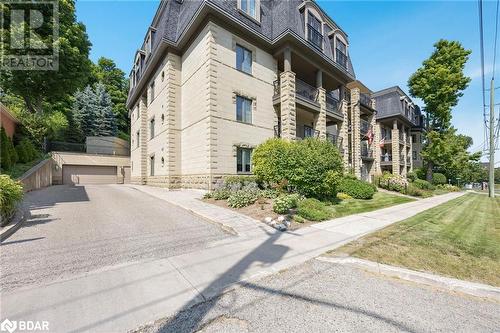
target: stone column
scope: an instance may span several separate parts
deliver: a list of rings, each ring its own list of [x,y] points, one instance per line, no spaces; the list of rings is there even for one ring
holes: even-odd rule
[[[413,142],[411,134],[411,130],[410,133],[409,148],[410,164],[410,172],[414,171],[413,170]]]
[[[372,169],[375,176],[381,173],[381,165],[380,167],[381,159],[381,151],[380,147],[381,133],[380,127],[376,120],[376,111],[372,115],[372,119],[371,123],[374,135],[373,138],[372,148],[374,160],[374,164]],[[376,103],[375,99],[372,99],[372,107],[375,111],[376,109]]]
[[[357,178],[361,178],[361,148],[360,125],[360,92],[359,88],[352,88],[351,91],[351,136],[352,166],[354,174]]]
[[[391,132],[392,140],[392,173],[396,175],[400,175],[400,151],[399,134],[399,130],[397,126],[397,122],[395,119],[393,123],[393,128]]]
[[[142,96],[139,102],[140,124],[140,151],[141,161],[140,165],[141,171],[141,183],[146,185],[148,176],[147,169],[148,165],[147,146],[148,135],[147,128],[148,117],[147,100],[147,96]]]
[[[340,123],[338,131],[338,137],[340,141],[338,144],[342,156],[345,169],[349,168],[349,158],[348,135],[348,127],[349,123],[348,118],[348,103],[345,96],[344,87],[340,87],[342,88],[340,92],[341,102],[340,109],[339,109],[343,116],[343,121]]]
[[[281,122],[281,137],[286,140],[296,140],[296,111],[295,88],[295,73],[290,71],[286,71],[280,74],[280,92]]]
[[[322,141],[326,139],[326,90],[323,88],[318,88],[318,100],[320,107],[320,112],[319,114],[315,116],[314,129],[318,131],[319,131],[319,137]]]
[[[407,175],[407,156],[408,152],[407,148],[407,131],[405,127],[403,126],[403,167],[402,176],[406,177]]]

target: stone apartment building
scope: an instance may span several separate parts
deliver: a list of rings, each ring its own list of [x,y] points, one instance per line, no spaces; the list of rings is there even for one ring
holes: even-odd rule
[[[314,1],[294,0],[281,1],[261,0],[209,0],[197,1],[168,0],[162,1],[140,48],[136,54],[130,77],[130,89],[127,105],[131,122],[131,182],[174,188],[197,188],[210,189],[217,180],[228,175],[251,173],[251,154],[254,147],[271,137],[280,137],[291,140],[313,137],[331,141],[339,148],[345,164],[359,177],[369,180],[381,167],[379,151],[374,143],[379,141],[376,123],[376,100],[369,89],[356,80],[349,53],[349,41],[347,35]]]

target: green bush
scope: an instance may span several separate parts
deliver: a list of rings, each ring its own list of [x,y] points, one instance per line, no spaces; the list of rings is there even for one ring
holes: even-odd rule
[[[345,193],[341,192],[337,193],[337,198],[341,200],[346,200],[351,199],[353,198],[349,195]]]
[[[24,146],[25,145],[18,144],[15,148],[18,155],[19,161],[19,162],[24,163],[30,162],[28,154]]]
[[[419,189],[426,190],[433,190],[434,188],[434,186],[432,184],[425,180],[419,179],[417,179],[411,184],[415,187]]]
[[[258,191],[250,190],[240,190],[235,192],[234,192],[228,197],[227,202],[229,207],[236,208],[240,208],[245,207],[252,204],[257,200],[259,192]]]
[[[432,176],[432,183],[435,185],[442,185],[447,183],[447,179],[445,175],[441,173],[434,173]]]
[[[216,200],[224,200],[228,199],[231,194],[231,192],[229,189],[225,188],[221,188],[214,190],[212,193],[212,197]]]
[[[418,176],[416,172],[414,171],[412,171],[407,174],[407,179],[411,182],[413,182],[418,179]]]
[[[328,198],[335,198],[337,195],[338,191],[338,187],[340,183],[342,178],[341,174],[335,171],[331,170],[326,173],[324,181],[324,189],[325,197]]]
[[[23,189],[21,183],[13,180],[7,175],[0,175],[0,213],[2,222],[10,218],[16,209],[17,203],[21,201],[23,196]]]
[[[416,174],[418,179],[426,180],[426,169],[422,168],[415,168],[413,172],[414,173]]]
[[[279,196],[279,192],[275,190],[271,189],[266,189],[261,191],[261,195],[265,198],[270,199],[274,199],[278,197]]]
[[[283,195],[275,199],[273,203],[273,211],[278,214],[284,214],[288,213],[289,210],[296,207],[299,199],[301,198],[298,194],[291,194],[289,195]]]
[[[325,204],[318,200],[313,198],[308,198],[310,199],[305,199],[298,202],[297,209],[297,214],[302,217],[309,220],[314,221],[321,221],[326,220],[330,218],[331,214],[329,210]]]
[[[342,173],[342,160],[337,148],[330,142],[311,138],[303,140],[291,142],[280,139],[271,139],[258,146],[254,151],[252,156],[253,170],[254,174],[262,181],[272,184],[277,184],[285,180],[288,186],[293,188],[303,195],[310,197],[316,197],[320,198],[328,195],[329,186],[325,186],[325,179],[328,172],[330,171]]]
[[[304,223],[305,221],[306,220],[302,217],[298,215],[294,215],[293,218],[293,220],[297,223]]]
[[[236,184],[240,184],[242,187],[250,183],[255,183],[257,182],[257,178],[256,176],[246,175],[240,175],[238,176],[229,176],[225,178],[224,179],[224,184],[227,185]]]
[[[449,184],[443,184],[435,186],[439,189],[451,192],[456,192],[460,191],[460,188],[456,186]]]
[[[338,189],[339,191],[357,199],[370,199],[374,196],[375,191],[374,187],[370,184],[364,181],[359,180],[355,178],[354,179],[349,177],[350,178],[345,178],[341,179]]]
[[[10,170],[14,163],[12,162],[10,154],[11,151],[9,146],[11,142],[6,133],[3,127],[0,130],[0,167],[4,170]]]

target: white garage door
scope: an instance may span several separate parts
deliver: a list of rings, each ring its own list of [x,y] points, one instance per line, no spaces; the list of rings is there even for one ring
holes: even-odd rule
[[[117,166],[97,166],[75,165],[63,165],[62,171],[63,175],[63,184],[73,185],[76,184],[117,184]]]

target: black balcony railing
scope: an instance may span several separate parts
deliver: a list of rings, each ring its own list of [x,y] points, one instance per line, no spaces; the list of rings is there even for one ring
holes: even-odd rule
[[[327,141],[328,141],[334,144],[334,145],[338,145],[339,142],[341,138],[339,136],[329,133],[326,134]]]
[[[363,105],[371,108],[371,98],[368,94],[360,93],[360,103]]]
[[[371,127],[369,122],[363,119],[361,119],[360,122],[360,131],[361,135],[365,135],[369,132]]]
[[[273,97],[274,98],[279,97],[281,93],[280,82],[279,80],[275,80],[273,83],[274,90]]]
[[[309,24],[308,25],[308,41],[312,43],[313,45],[321,50],[323,49],[323,36],[316,28]]]
[[[304,125],[303,130],[304,128],[304,137],[302,138],[318,138],[319,136],[319,131],[314,129],[315,128],[309,127],[311,126]]]
[[[338,112],[339,106],[339,100],[327,93],[326,96],[326,105],[327,111],[334,112]]]
[[[318,96],[318,90],[312,86],[299,79],[296,79],[295,86],[296,84],[296,94],[304,98],[313,102],[317,102]]]
[[[385,154],[381,155],[380,159],[382,163],[387,162],[392,162],[392,155],[390,154]]]
[[[281,136],[281,125],[279,124],[274,126],[274,137],[276,138],[280,138]]]
[[[366,158],[373,158],[373,152],[370,146],[366,144],[362,144],[364,145],[361,145],[361,157]]]
[[[338,49],[336,49],[336,63],[337,63],[345,69],[347,69],[347,56],[345,53]]]

